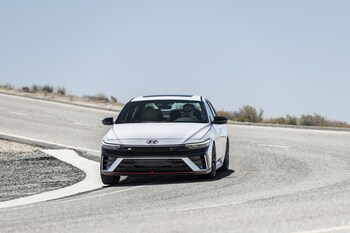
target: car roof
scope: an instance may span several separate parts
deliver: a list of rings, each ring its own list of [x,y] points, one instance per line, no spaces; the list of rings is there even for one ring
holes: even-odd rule
[[[136,97],[131,100],[131,102],[139,101],[156,100],[183,100],[198,101],[202,101],[202,96],[194,95],[149,95],[145,96],[142,96]]]

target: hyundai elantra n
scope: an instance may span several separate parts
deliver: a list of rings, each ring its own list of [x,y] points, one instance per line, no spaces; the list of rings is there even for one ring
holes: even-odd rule
[[[102,182],[108,185],[118,184],[120,176],[141,175],[167,175],[188,174],[197,175],[201,178],[213,179],[218,171],[227,171],[229,167],[229,140],[226,127],[227,119],[218,115],[210,101],[201,96],[189,95],[153,95],[133,98],[124,106],[115,121],[111,116],[102,121],[104,125],[111,125],[110,129],[102,140],[100,173]]]

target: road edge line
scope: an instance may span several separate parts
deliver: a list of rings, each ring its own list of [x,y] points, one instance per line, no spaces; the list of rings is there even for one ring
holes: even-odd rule
[[[350,229],[350,225],[345,225],[347,226],[342,226],[326,228],[311,230],[305,231],[293,232],[296,233],[321,233],[330,232],[346,230]]]

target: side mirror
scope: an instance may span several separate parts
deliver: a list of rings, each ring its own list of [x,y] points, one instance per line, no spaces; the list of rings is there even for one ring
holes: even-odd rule
[[[229,120],[225,117],[220,116],[216,116],[215,118],[214,116],[214,122],[213,120],[212,124],[226,124],[228,121]]]
[[[106,117],[108,118],[104,118],[102,121],[102,124],[105,125],[113,125],[114,124],[113,117]]]

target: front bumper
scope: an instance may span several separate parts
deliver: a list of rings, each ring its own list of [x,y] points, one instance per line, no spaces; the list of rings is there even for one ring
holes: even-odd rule
[[[208,157],[208,147],[199,149],[185,149],[182,147],[136,147],[126,146],[115,150],[111,150],[102,148],[101,165],[101,173],[105,175],[154,175],[158,174],[162,175],[191,174],[206,174],[210,172],[208,161],[210,161]]]

